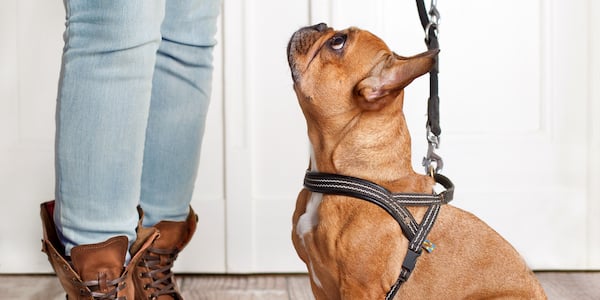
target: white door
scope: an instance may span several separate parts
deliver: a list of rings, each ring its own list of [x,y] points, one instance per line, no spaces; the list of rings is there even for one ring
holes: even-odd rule
[[[440,32],[441,54],[440,92],[441,102],[442,147],[439,152],[445,159],[446,167],[443,172],[453,180],[457,187],[453,205],[472,211],[507,238],[534,269],[579,269],[600,267],[600,225],[598,221],[600,194],[593,189],[600,182],[599,137],[598,72],[598,4],[591,1],[528,0],[492,1],[439,1],[438,7],[442,15]],[[227,220],[228,270],[234,272],[274,272],[305,271],[290,245],[291,215],[307,162],[308,152],[304,121],[293,94],[285,56],[285,46],[292,32],[301,26],[323,22],[337,28],[357,25],[380,35],[400,55],[410,55],[425,51],[424,35],[418,20],[415,1],[381,0],[372,1],[348,0],[320,0],[287,2],[273,0],[225,1],[225,65],[227,148]],[[424,78],[414,82],[406,91],[405,110],[413,138],[413,157],[415,169],[421,170],[420,161],[426,150],[424,130],[428,81]]]
[[[440,42],[442,47],[440,81],[442,140],[441,154],[445,160],[445,173],[457,186],[454,204],[475,213],[509,239],[535,269],[571,269],[600,268],[600,199],[600,193],[594,189],[600,182],[600,61],[600,2],[591,0],[437,1],[441,14]],[[290,244],[291,216],[309,158],[304,120],[293,93],[285,52],[288,39],[298,27],[323,21],[337,28],[357,25],[380,35],[398,54],[411,55],[425,50],[414,0],[297,0],[225,0],[215,64],[215,86],[193,206],[201,217],[197,234],[178,262],[178,272],[289,272],[306,271]],[[0,213],[0,273],[49,272],[50,267],[40,249],[41,226],[38,215],[39,202],[53,198],[53,157],[54,109],[62,43],[64,12],[61,1],[6,0],[0,12],[0,186],[3,208]],[[413,137],[413,160],[417,171],[426,148],[424,129],[427,93],[427,79],[416,80],[407,90],[405,109]]]

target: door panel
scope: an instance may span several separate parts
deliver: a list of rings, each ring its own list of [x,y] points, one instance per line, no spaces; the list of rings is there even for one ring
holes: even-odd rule
[[[294,95],[286,57],[286,45],[293,31],[308,23],[308,3],[303,1],[250,0],[224,1],[225,13],[225,73],[226,93],[225,97],[227,226],[227,270],[234,273],[253,272],[290,272],[303,271],[303,267],[293,250],[291,243],[291,218],[297,193],[301,187],[303,173],[308,163],[305,125]]]

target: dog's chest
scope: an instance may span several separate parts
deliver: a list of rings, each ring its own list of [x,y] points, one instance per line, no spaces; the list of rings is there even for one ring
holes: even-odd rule
[[[306,209],[304,213],[299,217],[298,222],[296,228],[296,232],[302,240],[304,235],[312,230],[317,224],[319,220],[318,217],[318,209],[322,201],[323,194],[319,193],[311,193],[310,199],[307,202]]]

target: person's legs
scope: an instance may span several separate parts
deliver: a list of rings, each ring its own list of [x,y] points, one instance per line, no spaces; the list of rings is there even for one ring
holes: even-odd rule
[[[189,208],[197,172],[201,145],[207,111],[211,92],[213,61],[212,52],[215,44],[216,22],[220,8],[220,0],[172,0],[166,2],[165,18],[161,28],[162,40],[158,50],[153,82],[152,94],[144,154],[141,196],[141,204],[144,214],[143,226],[153,226],[161,221],[184,221],[188,218]]]
[[[138,215],[136,208],[140,197],[140,183],[146,131],[156,54],[161,39],[160,28],[164,15],[165,1],[124,0],[102,1],[76,0],[65,0],[67,18],[57,105],[56,154],[56,207],[54,218],[59,236],[68,257],[74,246],[103,242],[112,237],[122,235],[127,237],[130,244],[135,240]]]
[[[220,7],[220,0],[171,0],[166,3],[165,20],[161,26],[162,39],[157,55],[144,153],[140,205],[144,214],[141,231],[152,227],[159,231],[160,235],[147,250],[134,271],[140,276],[134,279],[137,292],[142,298],[161,299],[182,299],[171,269],[178,254],[187,245],[195,231],[197,218],[190,206],[199,160],[200,150],[212,84],[212,52],[215,44],[216,22]]]

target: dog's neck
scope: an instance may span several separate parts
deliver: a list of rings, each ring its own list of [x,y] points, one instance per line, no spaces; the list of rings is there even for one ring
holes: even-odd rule
[[[319,124],[319,127],[308,125],[309,137],[312,145],[311,162],[311,169],[329,173],[333,173],[357,177],[375,182],[395,192],[405,192],[426,193],[431,192],[433,182],[430,177],[418,174],[412,169],[411,154],[411,144],[410,137],[402,111],[402,94],[393,105],[389,105],[378,111],[370,111],[358,110],[348,113],[343,124]]]

